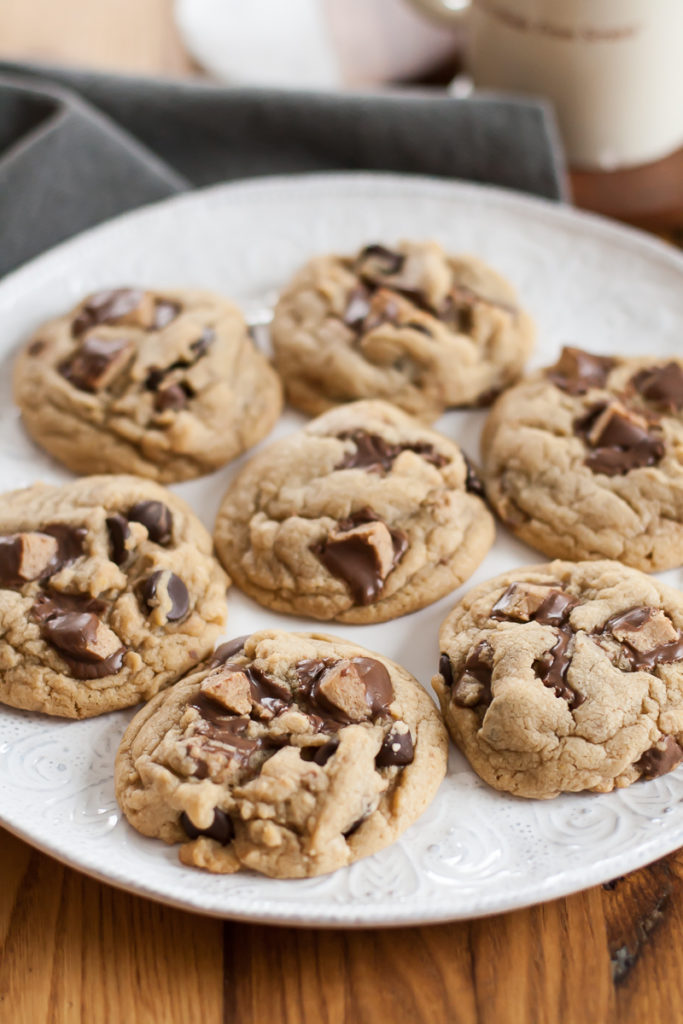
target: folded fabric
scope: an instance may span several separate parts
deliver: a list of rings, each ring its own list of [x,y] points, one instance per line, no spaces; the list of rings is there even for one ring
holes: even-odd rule
[[[257,175],[347,169],[383,170],[436,175],[490,183],[556,199],[564,196],[563,164],[552,112],[544,102],[484,94],[461,100],[441,93],[293,93],[268,89],[228,88],[194,80],[181,81],[126,77],[0,61],[0,275],[70,235],[128,209],[198,186]]]

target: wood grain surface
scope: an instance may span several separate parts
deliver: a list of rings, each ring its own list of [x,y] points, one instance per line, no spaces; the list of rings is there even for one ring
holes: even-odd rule
[[[0,1024],[224,1024],[443,1024],[677,1024],[683,1017],[683,852],[608,885],[530,909],[478,921],[409,929],[350,932],[282,929],[216,921],[167,908],[121,892],[72,871],[0,829]],[[178,41],[167,0],[0,0],[0,55],[132,71],[190,73],[193,67]]]

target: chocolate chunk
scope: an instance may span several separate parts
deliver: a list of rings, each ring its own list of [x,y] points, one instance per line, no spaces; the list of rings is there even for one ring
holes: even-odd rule
[[[106,518],[106,524],[109,536],[111,561],[120,566],[124,564],[130,553],[126,546],[126,541],[130,538],[131,534],[127,519],[123,515],[116,513]]]
[[[574,428],[577,435],[582,436],[592,450],[585,460],[585,464],[594,472],[610,476],[623,475],[633,469],[656,465],[664,454],[664,445],[661,438],[651,435],[646,424],[619,406],[601,403],[590,408],[586,415],[575,421]]]
[[[579,603],[578,599],[562,591],[552,589],[533,616],[534,620],[544,625],[560,626],[567,620],[571,612]]]
[[[361,250],[356,260],[355,267],[360,276],[364,276],[363,264],[367,261],[371,261],[371,272],[375,275],[391,275],[401,272],[405,262],[405,256],[380,244],[370,244]]]
[[[614,365],[614,359],[598,356],[574,347],[563,347],[559,361],[546,371],[548,378],[559,388],[572,395],[579,395],[585,393],[592,388],[604,388],[609,374]]]
[[[362,815],[345,831],[342,833],[344,838],[348,838],[355,833],[369,816],[371,812],[367,812]]]
[[[208,664],[208,667],[214,667],[224,664],[243,651],[245,643],[249,636],[248,634],[235,638],[220,645],[214,652]]]
[[[346,454],[340,463],[335,466],[335,470],[354,468],[362,468],[372,472],[386,472],[390,470],[396,458],[404,451],[411,450],[427,461],[439,468],[447,463],[448,459],[437,451],[429,442],[418,442],[411,444],[392,444],[379,435],[371,434],[364,430],[358,430],[344,432],[338,435],[340,440],[352,440],[355,446],[355,451]]]
[[[204,356],[215,339],[215,330],[207,326],[202,331],[201,336],[190,344],[190,348],[193,352],[195,356],[194,362]]]
[[[46,346],[46,342],[41,339],[36,339],[29,344],[27,350],[29,355],[35,357],[41,354],[44,350]]]
[[[362,468],[372,472],[387,472],[391,467],[395,459],[402,449],[399,445],[391,444],[379,435],[371,434],[361,429],[338,434],[339,440],[352,440],[355,446],[355,450],[346,454],[340,463],[335,466],[335,470],[355,468]]]
[[[44,578],[52,574],[58,568],[58,542],[54,537],[42,532],[24,532],[0,538],[0,588],[20,588],[24,583]]]
[[[73,356],[60,365],[59,371],[72,385],[80,390],[92,393],[107,387],[126,365],[133,353],[134,347],[130,339],[120,338],[100,338],[93,336],[87,338]]]
[[[490,704],[492,697],[491,685],[492,679],[492,651],[487,641],[480,641],[469,653],[465,661],[463,672],[452,690],[452,699],[457,705],[465,707],[474,707]]]
[[[219,808],[215,808],[213,821],[210,827],[206,829],[199,829],[192,822],[186,812],[182,812],[180,819],[180,824],[190,840],[194,840],[201,836],[212,839],[225,847],[234,837],[234,826],[229,816]]]
[[[170,609],[165,612],[166,621],[173,622],[183,619],[189,610],[189,596],[186,585],[177,575],[166,570],[156,570],[143,582],[141,590],[142,600],[149,613],[162,602],[164,593],[168,596],[170,603]]]
[[[114,323],[127,317],[141,305],[145,293],[139,289],[121,288],[119,289],[101,291],[89,297],[84,304],[72,323],[72,335],[77,336],[94,326],[106,323]]]
[[[572,659],[573,631],[567,628],[557,629],[557,640],[551,649],[533,663],[533,670],[544,685],[554,690],[556,696],[566,700],[571,710],[577,707],[584,702],[585,698],[571,687],[566,680],[568,669]]]
[[[295,668],[301,688],[305,693],[309,693],[315,682],[326,669],[337,663],[337,659],[306,659],[296,663]]]
[[[180,304],[169,300],[161,299],[156,299],[154,309],[154,317],[152,326],[156,330],[160,330],[164,328],[176,318],[180,312],[181,308]]]
[[[93,612],[69,610],[59,611],[55,609],[41,623],[41,634],[45,640],[55,647],[68,665],[73,676],[80,679],[100,678],[120,671],[126,651],[115,634]]]
[[[446,686],[452,686],[453,682],[453,674],[451,661],[447,653],[440,652],[438,671],[442,677]]]
[[[335,532],[330,534],[325,542],[312,546],[312,550],[331,574],[343,580],[348,587],[356,604],[367,605],[373,603],[382,592],[386,578],[401,560],[408,547],[408,538],[402,531],[388,527],[372,510],[365,508],[346,519],[339,521]]]
[[[572,610],[579,603],[577,599],[558,589],[534,584],[512,583],[494,605],[491,612],[491,617],[498,620],[508,620],[518,622],[536,621],[544,625],[560,626],[567,620]]]
[[[351,659],[351,664],[360,677],[364,685],[366,694],[366,700],[371,710],[374,715],[383,713],[394,700],[394,691],[388,671],[383,664],[375,659],[360,657]]]
[[[601,629],[595,632],[611,635],[619,644],[632,670],[652,671],[658,664],[669,664],[683,660],[683,634],[675,629],[666,615],[658,610],[649,606],[637,606],[609,618]],[[649,649],[643,650],[638,636],[628,635],[641,633],[646,627],[650,627],[647,637],[656,637],[659,631],[665,642],[657,643]],[[650,625],[657,616],[660,620],[661,626],[653,631]]]
[[[79,613],[91,613],[100,617],[109,607],[109,603],[99,598],[94,598],[86,594],[65,594],[53,591],[47,591],[37,595],[30,611],[31,618],[38,623],[42,623],[53,616],[62,614],[68,611],[73,611]]]
[[[326,764],[336,751],[339,745],[339,738],[333,738],[321,746],[315,748],[315,753],[313,757],[313,761],[320,766],[324,766]]]
[[[349,659],[311,659],[297,663],[296,669],[301,689],[314,708],[338,722],[346,724],[372,717],[385,716],[388,706],[394,701],[394,692],[389,674],[383,664],[375,659],[360,657]]]
[[[214,746],[204,743],[204,749],[225,754],[247,766],[252,755],[266,746],[263,738],[248,736],[251,721],[250,717],[236,717],[206,694],[199,692],[192,700],[190,706],[200,714],[197,732]],[[216,748],[216,743],[230,749],[227,751]]]
[[[635,766],[639,769],[643,778],[652,779],[662,776],[670,771],[683,761],[683,749],[673,736],[665,736],[657,744],[643,754]]]
[[[368,315],[370,311],[370,292],[362,285],[358,285],[349,292],[347,299],[347,305],[342,318],[344,323],[355,330],[360,329],[365,319]]]
[[[157,392],[154,399],[154,407],[156,411],[161,412],[169,410],[177,411],[183,409],[187,405],[188,397],[186,390],[179,384],[173,384]]]
[[[75,527],[65,524],[48,524],[39,531],[28,531],[7,536],[0,538],[0,587],[11,588],[21,587],[26,582],[46,578],[56,573],[61,568],[82,555],[84,541],[88,530],[82,527]]]
[[[256,667],[251,666],[243,670],[248,678],[250,685],[251,698],[258,705],[273,715],[278,713],[291,704],[292,697],[288,688],[282,685],[275,679]]]
[[[129,520],[141,523],[147,530],[149,538],[153,542],[163,546],[168,545],[172,539],[173,521],[172,513],[163,502],[152,500],[136,502],[128,512]]]
[[[58,552],[57,561],[60,568],[74,561],[83,554],[84,544],[88,530],[84,527],[78,527],[59,523],[57,524],[48,524],[42,528],[42,532],[54,537],[58,544]]]
[[[391,730],[385,738],[376,757],[376,762],[377,767],[404,766],[414,762],[414,745],[409,731],[401,733]]]
[[[472,493],[484,499],[486,498],[484,486],[476,471],[472,462],[469,457],[463,454],[466,465],[466,478],[465,487],[467,492]]]
[[[474,329],[474,309],[477,303],[477,296],[468,289],[461,287],[452,291],[444,300],[438,309],[434,311],[437,318],[447,326],[456,332],[468,334]]]
[[[157,367],[151,367],[145,380],[145,386],[147,390],[156,391],[163,381],[166,371]]]
[[[631,378],[631,385],[648,401],[662,410],[674,413],[683,409],[683,368],[677,362],[671,362],[663,366],[653,367],[640,371]]]

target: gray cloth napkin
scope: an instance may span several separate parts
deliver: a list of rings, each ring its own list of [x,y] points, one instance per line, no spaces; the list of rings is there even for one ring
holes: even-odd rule
[[[543,102],[484,95],[461,99],[438,93],[315,93],[218,86],[200,81],[178,81],[127,77],[47,67],[0,62],[0,275],[66,237],[124,211],[194,187],[249,176],[342,169],[358,169],[427,174],[485,182],[557,199],[565,196],[563,164],[552,112]]]

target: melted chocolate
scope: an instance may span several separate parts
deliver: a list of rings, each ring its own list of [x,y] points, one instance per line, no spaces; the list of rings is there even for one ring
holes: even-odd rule
[[[172,539],[173,517],[168,507],[160,501],[149,500],[135,503],[128,513],[128,519],[142,524],[147,530],[149,538],[153,542],[163,546],[168,545]]]
[[[618,640],[612,632],[616,629],[622,631],[626,630],[636,632],[651,619],[657,610],[649,606],[637,606],[609,618],[598,632],[604,634],[611,634],[620,645],[633,670],[640,670],[651,671],[659,664],[670,664],[683,659],[683,636],[679,631],[679,639],[659,645],[649,651],[642,652],[637,650],[627,639]]]
[[[609,374],[614,365],[614,359],[594,355],[581,349],[570,347],[563,347],[559,360],[557,364],[546,371],[546,375],[558,388],[572,395],[581,395],[593,388],[604,388]]]
[[[176,574],[170,572],[166,584],[166,590],[172,606],[166,613],[166,619],[170,622],[178,621],[185,617],[189,609],[189,596],[186,585]],[[156,570],[142,583],[140,591],[143,603],[150,613],[155,606],[154,601],[157,595],[158,589],[164,575],[164,570]]]
[[[290,691],[260,669],[253,667],[243,668],[236,665],[236,670],[244,672],[249,681],[252,700],[260,706],[275,715],[291,704],[292,698]]]
[[[331,538],[312,547],[312,550],[331,574],[344,581],[348,587],[356,604],[365,605],[373,603],[380,595],[386,582],[380,574],[380,569],[375,549],[362,537],[353,534],[339,539]],[[338,531],[342,533],[348,531],[361,524],[382,521],[372,510],[365,508],[337,524]],[[403,531],[387,527],[391,536],[394,554],[390,571],[396,567],[408,548],[408,539]]]
[[[485,488],[472,462],[467,455],[463,455],[466,466],[466,479],[465,486],[467,491],[485,499]]]
[[[325,743],[321,746],[314,748],[307,748],[316,750],[312,759],[318,766],[324,766],[336,751],[339,745],[339,739],[335,737]]]
[[[121,646],[106,658],[102,658],[86,648],[96,640],[99,623],[99,616],[106,607],[105,602],[85,596],[55,594],[51,595],[43,594],[37,598],[31,610],[31,617],[40,624],[42,637],[53,646],[68,665],[71,675],[79,679],[94,679],[117,673],[121,670],[126,647]]]
[[[453,686],[453,674],[452,665],[449,656],[444,652],[440,653],[438,671],[442,677],[446,686]]]
[[[340,708],[328,701],[319,687],[327,671],[339,665],[342,659],[311,659],[298,662],[295,667],[301,689],[316,713],[321,714],[324,721],[331,718],[335,723],[347,724],[351,721]],[[382,663],[372,658],[357,657],[348,660],[348,664],[354,668],[365,688],[365,699],[372,716],[383,717],[395,697],[389,674]]]
[[[190,840],[194,840],[201,836],[212,839],[225,846],[234,838],[234,826],[228,815],[220,809],[216,808],[211,826],[206,829],[199,829],[192,822],[186,812],[182,812],[180,819],[181,826]]]
[[[28,531],[50,536],[57,542],[57,551],[33,580],[43,580],[48,578],[83,554],[83,546],[88,531],[83,527],[74,527],[67,524],[49,524],[36,531]],[[0,538],[0,588],[19,589],[29,581],[19,575],[22,555],[23,543],[18,533]]]
[[[465,661],[463,672],[453,687],[453,701],[460,706],[476,707],[490,704],[492,697],[491,684],[492,678],[491,649],[487,641],[480,641],[469,653]],[[466,696],[467,682],[468,677],[480,684],[481,690],[475,702],[471,703]]]
[[[200,721],[197,731],[214,743],[219,743],[229,747],[234,751],[233,755],[246,764],[255,751],[263,749],[265,745],[263,739],[250,737],[246,734],[252,720],[248,717],[233,715],[210,697],[200,692],[192,700],[190,706],[197,710],[200,716]]]
[[[683,749],[673,736],[667,736],[659,743],[643,754],[635,766],[640,770],[642,778],[652,779],[662,776],[670,771],[683,761]]]
[[[574,428],[577,435],[582,436],[588,445],[593,449],[585,460],[585,464],[594,472],[609,476],[624,475],[633,469],[656,465],[664,454],[664,445],[661,438],[651,435],[647,429],[616,409],[597,437],[590,441],[588,437],[598,419],[608,406],[604,402],[590,408],[585,416],[575,421]]]
[[[557,697],[566,700],[571,710],[577,707],[584,702],[585,698],[568,684],[566,677],[572,659],[573,631],[568,628],[557,629],[557,640],[551,649],[533,663],[533,670],[546,687],[553,689]]]
[[[523,588],[523,583],[512,583],[494,605],[491,612],[491,617],[498,620],[507,620],[519,622],[534,621],[544,625],[560,626],[567,620],[572,610],[579,603],[577,599],[562,591],[554,588],[549,588],[548,593],[536,610],[530,613],[527,618],[514,614],[512,610],[515,603],[515,596],[519,588]]]
[[[126,562],[130,553],[126,546],[126,542],[131,534],[127,519],[124,516],[117,513],[107,517],[106,524],[109,536],[109,543],[111,560],[117,565],[121,566]]]
[[[355,269],[363,279],[363,262],[371,258],[377,267],[377,273],[385,275],[393,275],[400,272],[404,265],[406,257],[402,254],[394,251],[380,244],[370,244],[362,249],[356,260]],[[371,277],[369,282],[373,283]]]
[[[392,444],[379,435],[367,433],[363,428],[338,434],[339,440],[352,440],[355,446],[355,451],[347,453],[339,464],[333,467],[337,470],[352,468],[361,468],[380,473],[389,471],[395,460],[403,451],[410,450],[437,467],[443,467],[449,460],[437,451],[434,446],[426,442],[416,442],[412,444]]]
[[[631,385],[645,399],[662,410],[674,413],[683,409],[683,369],[679,363],[671,362],[663,366],[657,366],[641,370],[631,378]]]
[[[107,323],[114,323],[130,313],[140,305],[144,294],[141,290],[126,288],[102,291],[91,296],[85,303],[72,324],[72,335],[77,336],[94,326]]]
[[[213,653],[207,667],[212,668],[224,664],[229,661],[236,655],[242,652],[249,634],[235,638],[220,645]]]

